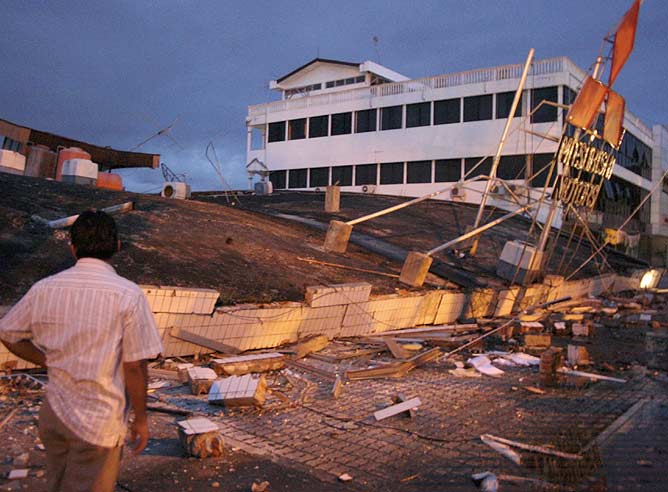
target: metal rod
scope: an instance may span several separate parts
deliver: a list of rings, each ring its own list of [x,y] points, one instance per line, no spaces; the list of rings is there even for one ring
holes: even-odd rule
[[[480,225],[489,193],[496,177],[496,173],[509,130],[512,123],[515,112],[519,104],[527,77],[533,58],[535,49],[531,48],[527,57],[519,84],[515,94],[513,102],[495,155],[490,173],[490,178],[487,182],[474,223],[473,229],[475,229]]]
[[[538,202],[534,202],[518,209],[494,220],[468,232],[433,249],[425,253],[430,256],[434,254],[450,247],[456,244],[479,234],[503,222],[532,208],[538,204]]]
[[[486,177],[481,175],[466,181],[454,183],[448,187],[414,199],[373,213],[359,218],[348,221],[346,224],[353,225],[382,216],[412,205],[419,203],[451,190],[453,187],[458,186],[483,179]]]

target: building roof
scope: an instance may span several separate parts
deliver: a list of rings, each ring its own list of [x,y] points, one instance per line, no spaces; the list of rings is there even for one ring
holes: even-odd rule
[[[55,152],[60,147],[78,147],[91,154],[91,159],[99,165],[101,169],[138,168],[158,168],[160,161],[160,155],[112,149],[111,147],[104,147],[23,126],[4,120],[0,119],[0,135],[6,136],[23,144],[31,143],[45,145]]]
[[[318,62],[325,63],[341,65],[357,67],[360,65],[358,62],[349,62],[337,60],[321,58],[316,57],[316,58],[299,67],[287,74],[277,79],[275,83],[280,83],[295,74]]]
[[[308,69],[317,63],[336,65],[347,67],[354,67],[361,73],[371,73],[393,82],[399,82],[409,80],[409,78],[384,66],[368,60],[361,63],[321,58],[314,58],[314,59],[279,78],[270,82],[270,89],[280,88],[279,85],[299,73]]]

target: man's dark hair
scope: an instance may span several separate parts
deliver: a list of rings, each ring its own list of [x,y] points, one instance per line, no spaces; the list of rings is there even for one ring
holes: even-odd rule
[[[70,230],[71,244],[75,247],[77,258],[91,257],[103,260],[107,260],[113,256],[117,250],[118,236],[116,225],[114,219],[103,211],[88,210],[79,215]]]

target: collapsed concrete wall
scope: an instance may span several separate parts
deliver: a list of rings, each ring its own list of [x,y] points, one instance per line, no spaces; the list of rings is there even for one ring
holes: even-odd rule
[[[404,295],[395,294],[370,297],[370,284],[347,284],[309,288],[305,303],[290,302],[259,305],[239,305],[214,308],[219,295],[215,290],[152,286],[142,286],[155,317],[165,348],[164,356],[179,356],[210,353],[214,351],[173,336],[172,331],[186,331],[224,344],[242,351],[272,348],[312,335],[325,335],[330,338],[361,336],[423,325],[441,325],[472,318],[509,316],[530,306],[569,296],[576,298],[595,296],[607,291],[638,290],[645,270],[638,270],[627,276],[608,274],[580,280],[564,281],[556,279],[526,287],[514,286],[501,291],[490,289],[477,289],[467,293],[447,290],[439,290],[411,293]],[[0,350],[0,365],[17,359],[2,346]],[[18,360],[17,368],[29,368],[30,364]]]

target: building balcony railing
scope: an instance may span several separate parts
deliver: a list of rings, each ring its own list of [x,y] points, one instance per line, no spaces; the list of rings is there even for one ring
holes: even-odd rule
[[[420,92],[431,89],[437,89],[511,79],[520,79],[523,67],[522,63],[434,76],[400,82],[389,83],[337,92],[302,97],[249,106],[249,117],[270,113],[321,106],[376,97],[393,96],[408,93]],[[567,70],[583,80],[585,73],[566,57],[559,57],[534,61],[530,75],[543,75],[557,73]]]
[[[279,112],[324,106],[357,100],[367,100],[380,97],[393,96],[410,93],[423,92],[433,89],[438,89],[505,80],[520,79],[524,64],[514,64],[434,76],[400,82],[389,83],[329,93],[319,94],[249,106],[248,111],[249,118]],[[567,57],[557,57],[534,61],[528,76],[538,76],[566,72],[570,73],[580,82],[584,81],[587,74]],[[626,110],[625,118],[643,132],[647,138],[652,138],[652,130],[637,117]]]

